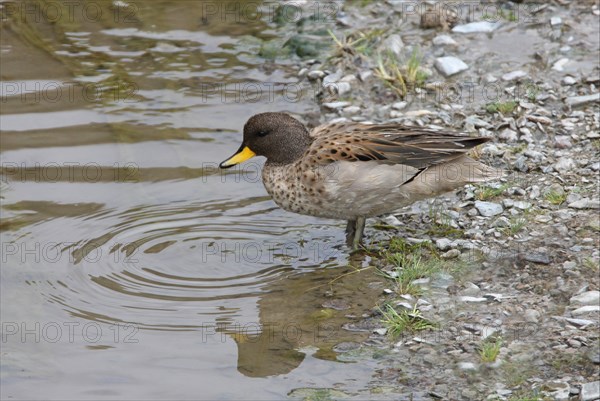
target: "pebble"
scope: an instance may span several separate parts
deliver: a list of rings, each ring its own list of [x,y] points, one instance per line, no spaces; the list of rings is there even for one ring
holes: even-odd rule
[[[561,185],[557,183],[554,183],[547,187],[542,191],[542,195],[546,196],[551,193],[553,193],[561,196],[565,194],[565,190],[564,189]]]
[[[358,75],[360,80],[363,82],[364,82],[373,75],[373,72],[370,70],[362,70],[364,71],[360,71]]]
[[[439,238],[441,239],[437,239],[435,242],[437,248],[443,251],[445,251],[451,248],[452,244],[452,242],[450,239],[444,238]]]
[[[382,336],[387,334],[387,329],[385,328],[378,328],[373,330],[374,333]]]
[[[586,198],[584,198],[579,200],[572,202],[568,204],[568,207],[576,209],[600,209],[600,200],[596,199],[597,200],[593,200]]]
[[[468,65],[458,58],[450,56],[436,58],[435,67],[443,76],[448,77],[457,74],[468,69]]]
[[[509,218],[502,216],[498,218],[491,224],[492,227],[499,228],[508,227],[510,224]]]
[[[555,147],[559,148],[560,149],[567,149],[572,147],[573,146],[571,142],[569,137],[565,135],[560,135],[555,137]]]
[[[481,297],[465,296],[461,296],[460,299],[463,302],[474,303],[487,302],[489,298]]]
[[[567,76],[563,78],[562,83],[565,85],[569,86],[573,85],[577,83],[577,80],[574,78],[570,76]]]
[[[580,294],[574,296],[570,298],[570,303],[573,305],[596,305],[600,304],[600,291],[587,291]]]
[[[442,46],[446,45],[453,46],[457,45],[457,43],[453,38],[448,35],[437,35],[432,41],[433,44],[437,46]]]
[[[406,101],[402,101],[400,102],[396,102],[392,104],[392,109],[397,110],[402,110],[406,107],[408,103]]]
[[[514,130],[507,128],[500,132],[498,138],[504,140],[508,142],[513,142],[517,141],[518,137],[518,135]]]
[[[502,25],[499,21],[494,23],[486,21],[479,21],[477,22],[473,22],[465,24],[455,26],[452,30],[452,32],[461,33],[485,33],[492,32]]]
[[[338,102],[333,102],[323,103],[322,105],[326,108],[333,110],[340,109],[351,105],[351,103],[349,102],[344,101],[340,101]]]
[[[532,205],[530,202],[522,201],[514,201],[513,206],[514,207],[519,209],[524,210],[530,209]]]
[[[386,48],[385,49],[390,51],[396,55],[396,56],[400,56],[405,45],[404,44],[399,34],[392,34],[387,38],[383,41],[382,45]]]
[[[600,397],[600,381],[596,381],[594,382],[589,382],[582,385],[580,396],[581,401],[587,401],[598,400]]]
[[[446,252],[439,256],[443,259],[451,259],[459,257],[461,254],[461,252],[457,249],[452,249]]]
[[[544,386],[547,390],[547,391],[551,393],[554,400],[559,401],[564,401],[569,400],[570,392],[570,385],[566,382],[558,380],[553,380],[544,384]]]
[[[361,109],[357,106],[348,106],[343,109],[343,113],[349,115],[354,115],[359,113]]]
[[[553,26],[561,25],[562,24],[562,20],[561,17],[557,16],[555,16],[550,18],[550,25]]]
[[[402,226],[403,224],[398,218],[393,215],[389,215],[382,219],[388,224],[394,226]]]
[[[494,216],[499,214],[503,212],[503,208],[501,204],[490,202],[480,201],[476,201],[474,205],[477,210],[481,216],[488,217]]]
[[[326,74],[323,71],[319,70],[314,70],[307,73],[307,77],[312,80],[320,79],[324,77],[325,77]]]
[[[571,312],[572,316],[577,316],[600,311],[600,305],[587,305],[576,309]]]
[[[510,81],[517,80],[523,78],[527,76],[527,72],[520,70],[516,70],[502,75],[502,80],[506,81]]]
[[[524,260],[529,262],[547,265],[551,263],[551,261],[550,257],[547,253],[539,252],[529,252],[529,253],[521,255]]]
[[[562,157],[553,165],[554,169],[560,173],[565,173],[571,170],[576,167],[576,165],[573,159],[568,157]]]
[[[465,282],[465,288],[459,293],[463,296],[473,296],[477,295],[480,291],[480,288],[475,284],[471,282],[467,282],[466,284]]]
[[[539,322],[539,319],[541,315],[537,310],[531,309],[527,309],[524,313],[524,318],[526,322],[537,323]]]
[[[581,105],[592,102],[600,102],[600,92],[594,94],[588,95],[569,97],[566,98],[565,101],[566,104],[572,107]]]
[[[556,71],[562,71],[564,70],[564,66],[570,61],[568,58],[562,58],[558,60],[553,64],[552,69]]]
[[[460,370],[472,371],[477,369],[477,365],[471,362],[459,362],[457,365]]]

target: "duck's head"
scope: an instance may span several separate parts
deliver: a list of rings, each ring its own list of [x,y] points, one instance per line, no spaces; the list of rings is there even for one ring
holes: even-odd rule
[[[257,155],[266,157],[268,162],[279,164],[289,164],[299,159],[310,145],[311,141],[310,135],[302,123],[285,113],[268,112],[255,115],[248,120],[244,126],[243,139],[241,146],[235,154],[220,164],[220,168],[228,168],[247,160]]]

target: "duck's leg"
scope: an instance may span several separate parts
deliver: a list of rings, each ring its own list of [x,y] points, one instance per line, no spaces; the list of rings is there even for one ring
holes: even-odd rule
[[[365,217],[358,217],[356,221],[355,228],[355,233],[354,238],[352,242],[352,246],[353,250],[357,250],[360,246],[362,242],[363,235],[365,227],[366,219]]]
[[[357,221],[355,220],[348,220],[346,230],[345,229],[346,237],[346,243],[348,246],[352,246],[354,239],[356,231],[356,225]]]

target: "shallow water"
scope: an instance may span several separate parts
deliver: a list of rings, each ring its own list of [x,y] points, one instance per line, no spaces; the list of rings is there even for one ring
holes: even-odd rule
[[[216,17],[203,20],[206,11],[190,2],[137,1],[134,7],[101,1],[102,18],[86,15],[77,5],[50,24],[54,3],[35,2],[27,15],[16,3],[3,3],[2,40],[2,268],[1,273],[2,355],[1,398],[56,399],[184,399],[280,399],[295,388],[337,386],[351,392],[366,388],[375,366],[337,362],[331,347],[340,342],[363,339],[363,334],[341,331],[347,313],[360,316],[380,292],[359,272],[331,281],[350,271],[341,222],[298,216],[279,210],[267,196],[258,176],[260,161],[221,174],[216,164],[237,149],[244,120],[258,112],[272,110],[306,113],[316,106],[308,96],[290,101],[285,84],[297,82],[283,59],[275,65],[256,55],[258,43],[276,34],[264,18],[243,22]],[[347,310],[324,309],[323,302],[340,297],[349,306]]]

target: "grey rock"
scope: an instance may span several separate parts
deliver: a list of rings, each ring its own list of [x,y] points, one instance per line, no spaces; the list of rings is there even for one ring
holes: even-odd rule
[[[400,56],[404,47],[404,44],[399,34],[393,34],[386,38],[382,44],[382,45],[385,49],[390,51],[396,55],[396,56]]]
[[[570,298],[570,303],[573,305],[596,305],[600,304],[600,291],[594,290],[596,291],[587,291],[580,294],[574,296]]]
[[[550,25],[553,26],[557,26],[562,24],[562,20],[561,17],[557,16],[554,16],[550,18]]]
[[[323,106],[326,108],[333,110],[340,109],[351,105],[351,103],[349,102],[344,101],[340,101],[338,102],[333,102],[323,103]]]
[[[547,253],[543,252],[530,252],[525,254],[521,254],[522,259],[529,262],[547,265],[551,263],[551,259],[549,255]]]
[[[444,238],[439,238],[441,239],[437,239],[435,242],[437,248],[443,251],[445,251],[451,248],[452,244],[452,242],[450,239]]]
[[[472,371],[477,369],[477,365],[471,362],[459,362],[457,365],[457,367],[461,370],[468,371]]]
[[[319,70],[315,70],[307,73],[307,77],[312,80],[320,79],[324,77],[325,75],[325,73],[323,71]]]
[[[361,81],[364,82],[373,75],[372,71],[370,70],[362,70],[364,71],[360,71],[358,76]]]
[[[359,113],[361,109],[357,106],[348,106],[343,109],[343,113],[349,115],[354,115]]]
[[[396,102],[392,104],[392,109],[397,110],[402,110],[406,107],[408,103],[406,101],[402,101],[400,102]]]
[[[570,385],[566,382],[558,380],[555,380],[545,383],[544,387],[548,389],[548,391],[552,396],[554,400],[559,401],[564,401],[569,400],[570,392]]]
[[[461,252],[457,249],[452,249],[440,255],[441,258],[444,259],[451,259],[459,257],[461,254]]]
[[[437,58],[434,65],[437,70],[443,75],[447,77],[457,74],[468,69],[468,65],[458,58],[450,56]]]
[[[571,142],[569,137],[564,135],[560,135],[555,137],[555,146],[560,149],[567,149],[572,147],[573,146]]]
[[[565,99],[565,103],[570,106],[572,107],[581,105],[592,102],[600,102],[600,92],[595,94],[579,96],[572,97],[568,97]]]
[[[510,223],[509,219],[503,216],[502,216],[497,219],[491,224],[492,227],[499,228],[507,227],[511,224]]]
[[[582,196],[577,193],[574,192],[570,193],[569,193],[566,199],[567,204],[572,203],[578,201],[583,198],[582,197]]]
[[[475,284],[471,282],[467,282],[464,289],[460,291],[460,295],[467,296],[474,296],[480,293],[480,288]]]
[[[521,172],[526,172],[530,169],[526,161],[526,157],[524,155],[520,155],[515,161],[513,165],[513,167],[517,170]]]
[[[582,385],[580,396],[580,401],[589,401],[596,400],[600,399],[600,381],[596,381],[594,382],[589,382]]]
[[[449,46],[453,46],[457,45],[457,43],[453,38],[448,35],[437,35],[432,41],[433,44],[437,46],[444,46],[448,45]]]
[[[502,80],[506,81],[510,81],[517,80],[523,78],[527,76],[527,72],[520,70],[516,70],[502,75]]]
[[[382,335],[382,336],[387,334],[387,329],[385,328],[378,328],[373,330],[373,333],[380,335]]]
[[[473,22],[465,24],[455,26],[452,30],[452,32],[461,33],[487,33],[492,32],[498,28],[503,24],[499,22],[494,23],[486,21],[479,21],[477,22]]]
[[[558,60],[553,64],[552,69],[556,71],[562,71],[564,70],[564,66],[571,61],[567,58],[562,58]]]
[[[572,316],[577,316],[584,315],[589,313],[598,312],[600,311],[600,305],[587,305],[576,309],[571,312]]]
[[[530,202],[522,201],[514,201],[513,206],[514,207],[519,209],[524,210],[530,209],[532,205]]]
[[[549,186],[545,188],[542,192],[543,195],[546,196],[551,193],[553,193],[561,196],[565,194],[565,190],[564,189],[561,185],[557,183],[554,183]]]
[[[568,207],[576,209],[600,209],[600,200],[596,199],[596,200],[585,198],[572,202],[568,204]]]
[[[460,301],[470,303],[476,303],[487,302],[488,300],[488,298],[482,297],[464,296],[459,297]]]
[[[518,136],[517,132],[509,128],[507,128],[500,132],[498,138],[504,140],[508,142],[513,142],[517,141],[518,137]]]
[[[564,173],[569,171],[576,167],[576,165],[573,159],[569,157],[562,157],[553,165],[554,169],[560,173]]]
[[[570,76],[567,76],[563,78],[562,81],[563,84],[569,86],[573,85],[577,83],[577,80],[574,78]]]
[[[501,204],[490,202],[480,201],[476,201],[474,205],[477,210],[479,214],[485,217],[489,217],[497,215],[503,212],[503,208]]]
[[[565,261],[563,264],[563,269],[568,270],[574,269],[577,265],[577,263],[572,261]]]
[[[600,347],[595,347],[597,348],[593,348],[589,351],[586,354],[589,360],[595,364],[600,364]]]
[[[541,315],[539,311],[532,309],[527,309],[524,313],[524,317],[525,321],[533,323],[538,323]]]

